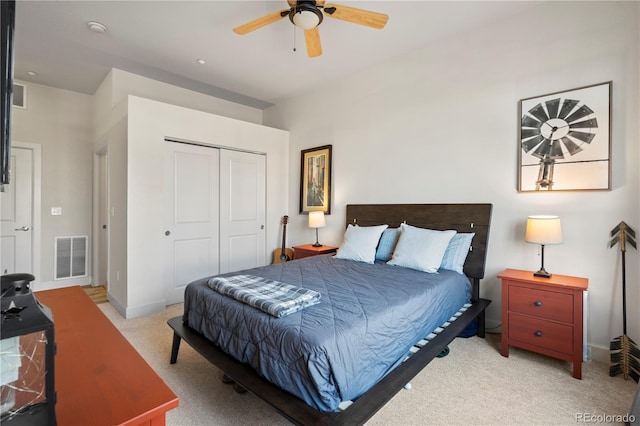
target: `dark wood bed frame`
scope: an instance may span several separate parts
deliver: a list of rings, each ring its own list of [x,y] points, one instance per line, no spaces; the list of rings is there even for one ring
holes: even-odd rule
[[[184,324],[181,316],[170,319],[168,323],[174,332],[170,363],[176,363],[181,340],[186,341],[190,346],[237,383],[271,405],[283,416],[293,423],[301,425],[362,425],[381,408],[431,361],[436,357],[472,322],[478,319],[478,337],[484,337],[485,331],[484,311],[491,301],[479,298],[479,282],[484,276],[485,264],[492,208],[490,204],[369,204],[365,205],[347,205],[347,223],[356,223],[362,226],[387,224],[391,227],[398,227],[402,222],[418,227],[443,230],[454,229],[459,232],[475,232],[471,250],[465,262],[464,271],[472,283],[472,305],[461,316],[433,338],[430,342],[387,375],[345,410],[337,412],[322,412],[311,407],[300,399],[268,382],[260,376],[249,365],[241,363],[225,353],[207,339]]]

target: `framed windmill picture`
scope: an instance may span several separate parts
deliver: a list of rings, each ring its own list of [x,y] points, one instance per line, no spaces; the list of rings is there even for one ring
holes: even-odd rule
[[[518,188],[518,192],[586,190],[611,190],[611,90],[612,82],[602,83],[520,100],[518,107],[519,123],[518,130]]]

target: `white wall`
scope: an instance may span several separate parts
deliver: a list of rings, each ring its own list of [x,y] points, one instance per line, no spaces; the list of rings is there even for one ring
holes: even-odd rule
[[[524,227],[528,214],[559,214],[563,222],[564,244],[546,247],[545,266],[552,273],[582,276],[590,279],[588,338],[595,359],[608,360],[610,339],[622,334],[620,274],[620,251],[608,248],[609,231],[622,220],[640,232],[640,151],[639,102],[640,2],[544,2],[520,16],[436,43],[339,81],[312,94],[271,107],[264,112],[264,124],[290,130],[289,245],[313,242],[315,232],[306,226],[306,216],[299,215],[300,149],[333,144],[332,213],[320,232],[323,243],[339,245],[345,224],[345,204],[355,203],[491,202],[494,207],[483,296],[494,300],[488,311],[488,326],[499,326],[501,288],[496,275],[505,268],[536,270],[540,265],[538,247],[524,243]],[[603,82],[613,80],[612,146],[613,182],[611,191],[591,192],[517,193],[518,99]],[[627,251],[628,330],[631,337],[640,340],[640,265],[636,250]]]
[[[133,95],[166,103],[184,107],[258,124],[262,124],[262,110],[225,100],[144,77],[117,69],[112,69],[110,76],[112,82],[111,103],[115,105],[125,100],[128,95]]]
[[[41,145],[41,191],[40,268],[35,273],[34,289],[39,290],[76,285],[90,284],[91,276],[54,281],[54,246],[55,236],[91,236],[92,151],[92,96],[36,84],[20,82],[27,86],[27,109],[12,108],[12,140]],[[62,216],[51,216],[51,207],[62,207]],[[91,265],[89,261],[89,274]]]
[[[235,103],[165,83],[117,69],[112,69],[96,91],[93,98],[94,104],[94,140],[100,141],[104,136],[126,113],[127,96],[132,95],[232,118],[258,124],[262,124],[262,110]]]
[[[266,154],[267,184],[266,240],[268,256],[265,260],[265,264],[269,263],[272,250],[279,245],[278,240],[283,206],[287,205],[289,166],[288,132],[238,120],[137,97],[128,96],[127,165],[127,212],[126,275],[120,270],[121,279],[126,280],[127,295],[124,314],[127,318],[143,315],[165,306],[162,260],[165,256],[164,173],[164,138],[168,136],[223,147],[228,147]],[[124,250],[119,246],[116,250]]]
[[[200,142],[264,152],[273,157],[282,156],[289,159],[286,132],[271,130],[259,125],[263,119],[261,110],[220,99],[113,68],[96,92],[94,99],[94,154],[107,151],[109,159],[109,202],[110,210],[108,230],[110,242],[109,265],[109,300],[126,317],[139,316],[164,306],[162,278],[157,271],[158,257],[153,255],[159,248],[156,238],[165,228],[153,219],[162,218],[162,194],[163,174],[162,150],[158,146],[166,136],[194,140]],[[268,179],[280,188],[267,193],[281,205],[285,204],[288,160],[277,162],[272,158],[268,165],[274,168],[268,172]],[[275,234],[277,227],[267,232],[268,251],[278,245]],[[97,211],[93,214],[94,232],[98,232]],[[140,113],[140,102],[151,110]],[[136,106],[133,113],[135,122],[130,115],[132,102]],[[158,116],[146,117],[149,111],[158,112]],[[155,283],[149,283],[149,274],[155,278]],[[145,124],[154,128],[145,130]],[[143,239],[151,235],[149,242]]]

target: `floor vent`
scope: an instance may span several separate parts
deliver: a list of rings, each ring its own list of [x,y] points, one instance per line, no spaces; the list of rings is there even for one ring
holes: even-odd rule
[[[61,279],[87,276],[87,262],[88,236],[78,236],[76,237],[55,237],[55,267],[54,276],[56,280]]]

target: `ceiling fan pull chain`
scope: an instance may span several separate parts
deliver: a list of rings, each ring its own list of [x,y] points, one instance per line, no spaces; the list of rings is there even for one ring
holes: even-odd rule
[[[296,52],[296,28],[297,27],[293,26],[293,52]]]

